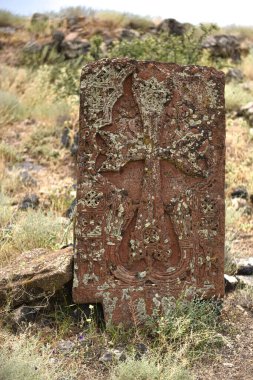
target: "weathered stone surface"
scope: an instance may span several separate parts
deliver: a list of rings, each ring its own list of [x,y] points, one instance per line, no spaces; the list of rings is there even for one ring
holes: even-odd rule
[[[12,262],[9,266],[0,269],[0,304],[10,301],[13,306],[16,306],[36,300],[51,294],[60,289],[73,278],[73,250],[72,246],[67,248],[55,251],[50,251],[46,249],[36,249],[19,255],[16,260]]]
[[[75,230],[76,244],[75,274],[73,289],[74,301],[78,303],[102,303],[106,322],[130,324],[133,317],[142,322],[149,315],[169,306],[171,296],[177,296],[187,288],[206,296],[222,296],[224,292],[223,263],[224,241],[224,95],[224,74],[211,68],[151,62],[138,62],[126,59],[96,61],[84,67],[81,78],[81,100],[78,163],[77,213]]]
[[[241,48],[239,39],[235,36],[231,35],[217,35],[213,36],[208,36],[203,42],[202,47],[209,50],[212,57],[213,58],[223,58],[225,59],[230,58],[235,62],[236,62],[240,61],[241,57]]]

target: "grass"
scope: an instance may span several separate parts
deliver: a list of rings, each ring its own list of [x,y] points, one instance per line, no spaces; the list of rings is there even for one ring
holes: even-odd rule
[[[163,359],[159,358],[154,354],[150,354],[144,357],[140,360],[136,360],[135,358],[128,358],[125,362],[121,362],[115,366],[110,377],[110,380],[189,380],[193,379],[190,373],[183,366],[178,363],[174,361],[167,355],[167,357]]]
[[[64,378],[69,380],[76,379],[75,373],[70,366],[66,368],[61,360],[54,360],[52,351],[49,347],[41,345],[36,337],[24,333],[16,337],[0,337],[6,339],[5,343],[1,343],[0,360],[0,380],[59,380]]]
[[[0,228],[4,228],[10,221],[13,214],[13,209],[11,205],[11,199],[7,196],[4,193],[0,192]]]
[[[6,91],[1,91],[0,89],[0,128],[21,119],[23,111],[22,107],[17,96]]]
[[[45,214],[42,210],[35,211],[30,209],[27,213],[20,213],[17,221],[13,229],[11,237],[11,243],[18,251],[22,252],[27,250],[31,250],[35,248],[54,248],[58,247],[63,244],[62,240],[66,229],[66,222],[52,213]]]
[[[225,95],[226,107],[227,111],[237,111],[243,106],[252,101],[252,92],[251,92],[243,87],[243,84],[240,84],[232,82],[226,85],[225,90]]]
[[[4,142],[1,142],[0,145],[0,160],[4,160],[4,161],[9,163],[12,164],[19,162],[21,159],[20,153],[12,146]]]
[[[241,64],[241,68],[244,74],[247,79],[253,81],[253,52],[250,53],[252,54],[250,54],[243,60]]]

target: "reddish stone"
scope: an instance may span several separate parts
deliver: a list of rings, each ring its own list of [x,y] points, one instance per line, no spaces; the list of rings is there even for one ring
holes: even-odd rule
[[[76,242],[75,276],[73,291],[74,301],[78,303],[102,303],[106,322],[129,324],[134,318],[141,322],[149,315],[168,307],[171,297],[179,296],[185,290],[205,296],[222,296],[224,292],[223,267],[224,247],[224,139],[225,132],[224,89],[224,75],[212,68],[193,66],[179,66],[175,64],[150,62],[138,62],[126,59],[106,60],[85,65],[81,78],[81,100],[78,163],[77,218],[75,230]]]

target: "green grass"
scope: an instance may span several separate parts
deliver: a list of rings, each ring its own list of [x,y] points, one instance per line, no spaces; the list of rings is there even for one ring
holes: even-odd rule
[[[65,243],[63,240],[67,226],[65,220],[59,217],[52,213],[46,214],[40,210],[36,211],[34,210],[30,210],[25,213],[20,213],[19,217],[13,229],[11,237],[11,243],[18,251],[22,252],[27,250],[31,250],[35,248],[55,248]]]

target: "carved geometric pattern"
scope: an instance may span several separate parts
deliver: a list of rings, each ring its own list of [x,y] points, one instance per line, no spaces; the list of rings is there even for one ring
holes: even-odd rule
[[[223,74],[211,68],[150,62],[138,62],[126,59],[106,60],[85,65],[81,78],[80,132],[79,140],[78,169],[77,212],[75,231],[76,242],[75,277],[73,292],[75,302],[102,302],[106,320],[125,323],[124,314],[129,312],[130,304],[145,306],[145,314],[152,314],[156,304],[162,306],[166,298],[179,295],[184,289],[192,287],[198,292],[207,296],[223,295],[224,208],[224,95],[224,81]]]

